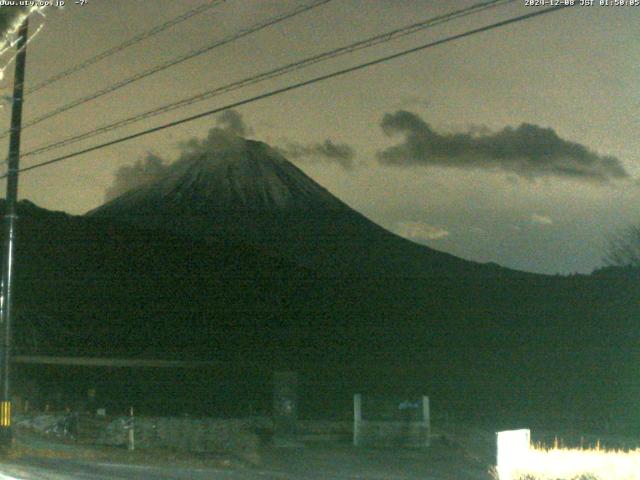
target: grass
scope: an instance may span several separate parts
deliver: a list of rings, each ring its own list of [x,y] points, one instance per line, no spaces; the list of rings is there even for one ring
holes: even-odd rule
[[[513,462],[511,473],[504,476],[512,480],[640,480],[640,449],[624,451],[620,450],[605,450],[598,444],[593,448],[584,449],[574,448],[569,448],[534,446],[525,454]]]
[[[26,458],[46,458],[93,462],[97,461],[159,466],[159,465],[207,468],[241,468],[253,464],[237,456],[227,454],[195,453],[166,448],[140,449],[131,452],[124,448],[108,446],[88,445],[82,445],[36,434],[30,432],[18,431],[13,446],[10,450],[0,453],[0,460],[16,460]]]

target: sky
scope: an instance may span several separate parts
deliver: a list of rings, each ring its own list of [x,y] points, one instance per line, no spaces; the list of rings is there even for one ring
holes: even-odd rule
[[[118,188],[117,179],[175,160],[184,141],[205,137],[209,129],[221,122],[237,122],[244,135],[276,146],[318,183],[378,224],[415,242],[468,259],[549,274],[588,273],[601,266],[609,237],[640,220],[636,207],[640,198],[639,82],[640,78],[640,7],[597,6],[577,6],[420,51],[370,68],[239,107],[224,118],[208,117],[21,174],[19,195],[45,208],[79,215],[100,205]],[[110,123],[341,46],[474,4],[470,1],[388,0],[334,0],[23,129],[22,153]],[[24,122],[28,121],[106,87],[303,5],[312,0],[229,0],[25,97]],[[42,26],[27,47],[27,89],[101,52],[203,4],[205,0],[88,0],[83,6],[69,0],[63,9],[50,8],[32,15],[31,32]],[[23,167],[161,124],[226,105],[277,88],[539,9],[519,0],[209,99],[78,143],[38,155],[22,156]],[[0,130],[9,128],[13,67],[9,65],[1,82]],[[11,57],[10,52],[1,57],[3,66]],[[8,148],[4,137],[0,149]]]

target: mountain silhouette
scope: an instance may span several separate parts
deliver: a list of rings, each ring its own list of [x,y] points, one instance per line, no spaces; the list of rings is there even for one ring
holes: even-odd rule
[[[464,260],[406,240],[382,228],[344,203],[310,178],[290,162],[277,150],[261,142],[234,137],[232,144],[225,144],[222,149],[200,148],[185,155],[169,167],[161,179],[132,190],[88,213],[88,217],[117,219],[148,228],[167,230],[199,239],[218,238],[233,242],[250,243],[325,274],[378,275],[421,277],[439,274],[495,273],[504,270],[492,264],[484,265]]]
[[[266,144],[237,138],[220,149],[195,147],[183,154],[158,181],[138,187],[82,217],[45,210],[25,201],[20,203],[16,263],[16,352],[21,353],[121,356],[221,360],[240,369],[260,368],[256,377],[230,376],[224,385],[233,393],[241,384],[270,400],[264,369],[306,369],[317,382],[318,394],[309,399],[322,412],[350,406],[352,392],[378,390],[432,395],[440,411],[448,409],[486,416],[488,409],[503,421],[513,418],[557,419],[577,404],[598,425],[616,408],[628,425],[637,425],[637,406],[632,403],[639,393],[635,366],[640,361],[636,338],[640,291],[637,271],[608,269],[589,276],[544,276],[470,262],[412,243],[386,231],[338,200]],[[174,388],[157,394],[166,405],[190,394],[177,381]],[[89,371],[69,370],[67,380],[76,386],[92,380]],[[24,376],[46,380],[59,370],[32,368]],[[202,398],[211,398],[220,385],[202,379]],[[119,391],[118,380],[102,380],[114,391]],[[233,404],[238,399],[231,393],[218,404]]]

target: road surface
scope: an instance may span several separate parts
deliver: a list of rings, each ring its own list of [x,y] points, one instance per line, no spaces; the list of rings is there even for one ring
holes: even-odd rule
[[[168,466],[134,465],[119,463],[93,462],[67,459],[25,457],[14,461],[6,461],[0,464],[0,480],[113,480],[118,479],[149,480],[182,479],[199,480],[374,480],[490,480],[486,467],[442,452],[432,452],[428,454],[423,451],[356,450],[351,448],[304,447],[306,448],[273,449],[264,452],[261,465],[253,468],[190,468],[182,466]]]

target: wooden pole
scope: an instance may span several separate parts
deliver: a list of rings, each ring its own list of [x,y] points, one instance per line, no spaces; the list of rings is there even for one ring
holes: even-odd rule
[[[2,336],[0,358],[0,381],[1,385],[0,400],[0,446],[9,447],[12,442],[11,407],[10,376],[11,344],[11,335],[13,315],[13,278],[17,211],[19,159],[20,155],[20,139],[22,119],[22,111],[26,61],[26,49],[28,37],[28,18],[25,18],[18,31],[17,54],[16,59],[8,163],[4,224],[4,243],[2,263],[2,274],[0,298],[0,320],[2,324],[0,330]]]

